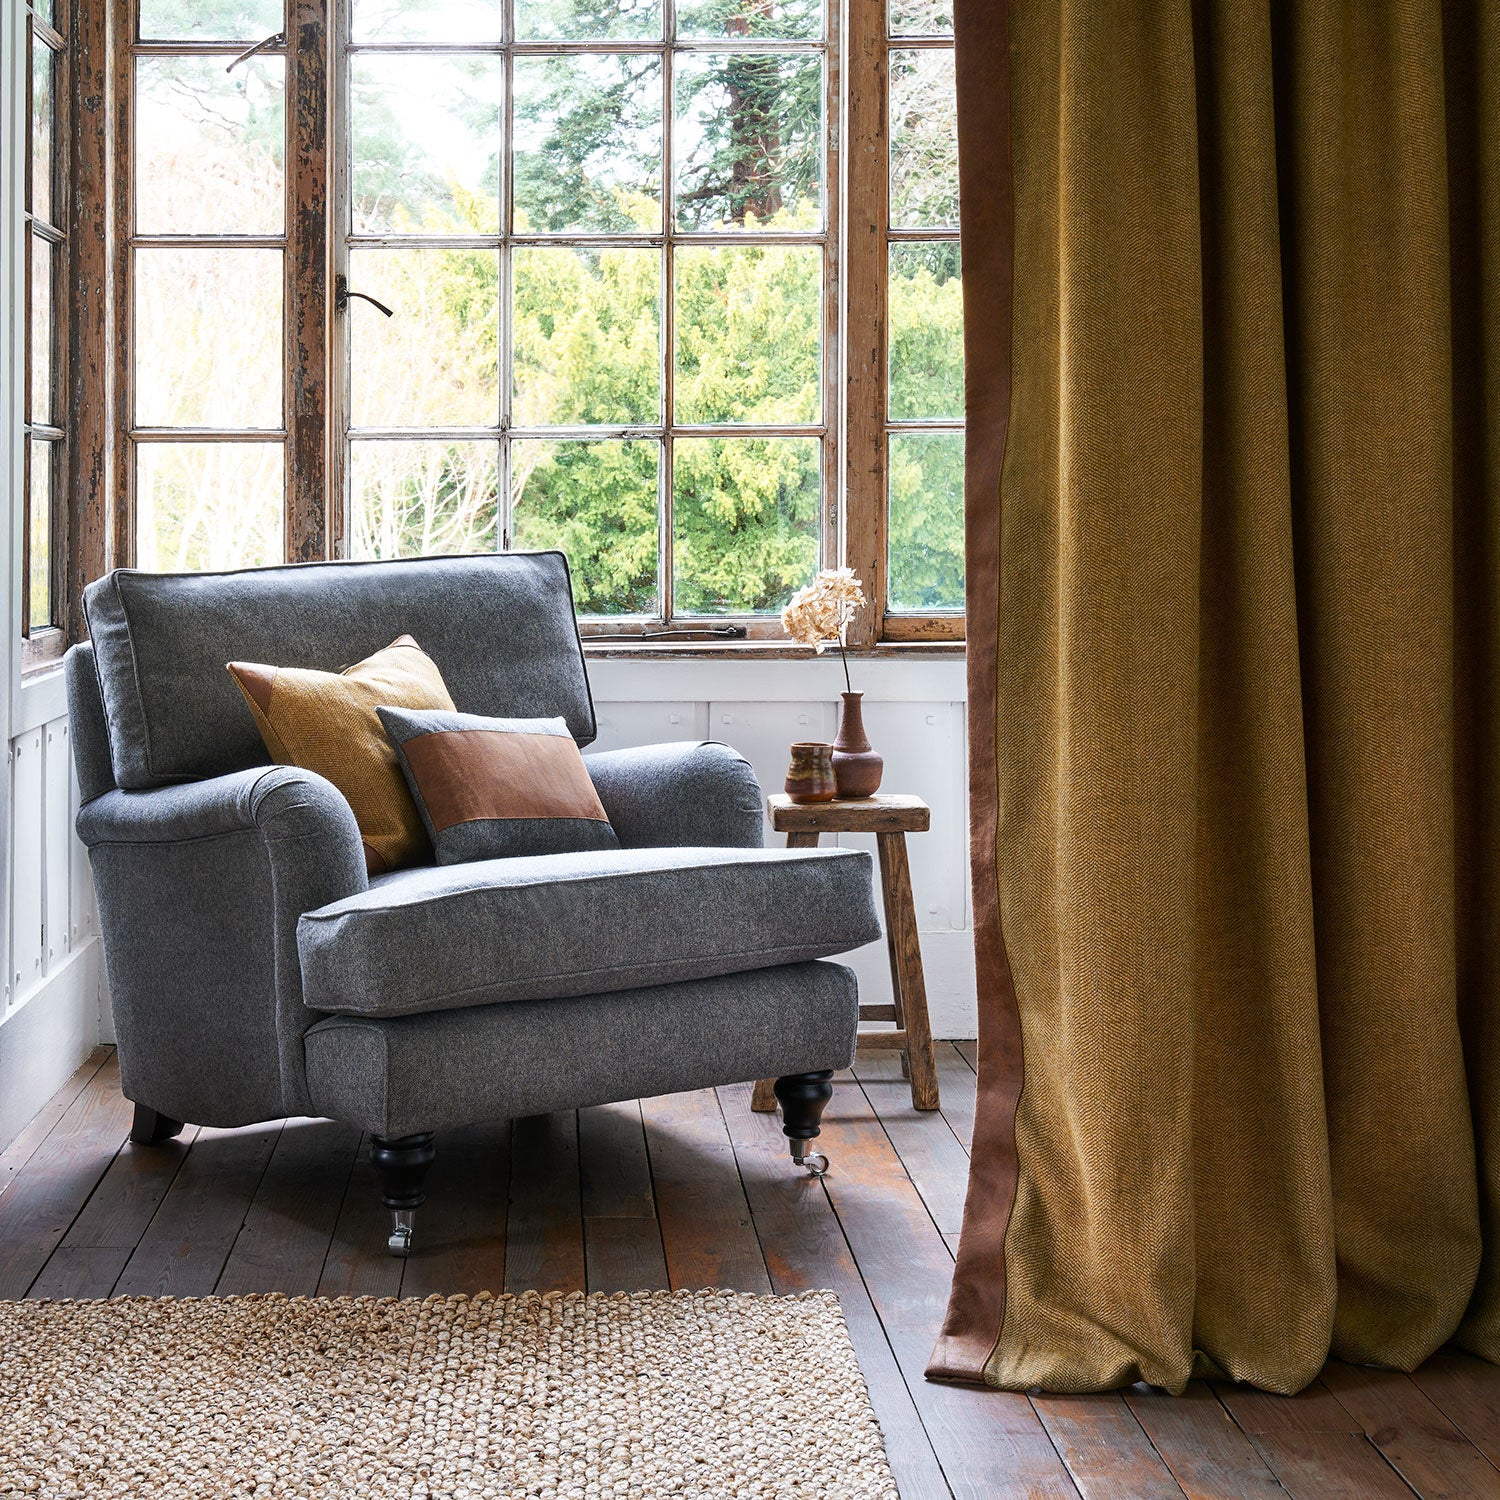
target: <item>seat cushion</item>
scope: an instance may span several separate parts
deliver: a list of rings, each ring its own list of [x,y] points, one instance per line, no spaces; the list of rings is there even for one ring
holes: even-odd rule
[[[562,718],[512,719],[381,706],[378,711],[440,865],[541,854],[615,848],[620,845],[578,748]]]
[[[314,1010],[350,1015],[397,1016],[502,1002],[604,993],[796,963],[849,951],[879,937],[869,856],[861,851],[686,847],[555,854],[397,872],[366,891],[302,915],[297,932],[305,1003]]]
[[[338,673],[234,661],[227,665],[274,760],[323,775],[346,797],[356,817],[370,874],[379,874],[429,859],[428,839],[393,747],[385,733],[376,709],[386,703],[426,709],[453,709],[440,672],[409,634],[401,636],[387,647]]]

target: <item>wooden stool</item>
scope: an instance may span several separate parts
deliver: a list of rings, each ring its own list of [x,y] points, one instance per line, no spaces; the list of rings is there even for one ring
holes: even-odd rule
[[[905,838],[907,833],[928,831],[931,819],[930,808],[920,797],[896,794],[812,804],[795,804],[783,793],[768,797],[772,829],[787,834],[787,847],[816,847],[822,833],[875,833],[877,839],[894,1004],[861,1003],[860,1020],[896,1022],[894,1031],[860,1032],[861,1045],[901,1051],[903,1071],[909,1076],[914,1107],[919,1110],[939,1109],[939,1092]],[[752,1109],[768,1113],[776,1108],[772,1079],[757,1082],[752,1101]]]

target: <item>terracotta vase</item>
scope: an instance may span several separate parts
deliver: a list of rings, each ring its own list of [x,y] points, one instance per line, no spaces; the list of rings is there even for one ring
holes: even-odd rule
[[[858,799],[872,797],[880,786],[883,774],[883,758],[870,744],[863,726],[861,693],[845,691],[842,695],[843,702],[838,733],[832,748],[832,759],[838,799]]]
[[[816,742],[804,742],[791,745],[791,760],[784,784],[784,791],[794,803],[819,803],[833,800],[837,791],[833,762],[833,749],[829,744]]]

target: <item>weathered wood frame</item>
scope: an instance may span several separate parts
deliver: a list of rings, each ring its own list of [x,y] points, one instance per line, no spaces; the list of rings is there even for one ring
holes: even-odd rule
[[[32,119],[35,49],[46,48],[52,55],[52,100],[49,219],[34,217],[34,151],[28,143],[25,153],[24,211],[23,414],[21,586],[22,672],[47,666],[61,656],[67,642],[67,589],[70,519],[70,461],[74,444],[69,441],[71,376],[69,364],[71,285],[69,227],[74,197],[69,143],[72,138],[72,16],[53,15],[63,23],[57,27],[29,9],[25,19],[25,119]],[[31,623],[33,461],[41,444],[49,467],[49,623],[34,627]],[[48,245],[51,282],[48,421],[34,421],[33,368],[31,354],[33,291],[38,241]]]
[[[847,531],[845,558],[864,581],[873,605],[852,624],[851,639],[862,647],[882,642],[960,643],[964,637],[963,612],[893,612],[889,605],[888,448],[891,435],[907,432],[963,431],[962,421],[891,421],[888,409],[889,322],[887,306],[889,246],[900,243],[958,242],[958,231],[911,231],[890,229],[889,172],[890,138],[890,56],[894,51],[953,50],[952,36],[889,36],[886,0],[848,0],[848,131],[845,254],[848,318],[845,381],[847,421],[844,501]]]

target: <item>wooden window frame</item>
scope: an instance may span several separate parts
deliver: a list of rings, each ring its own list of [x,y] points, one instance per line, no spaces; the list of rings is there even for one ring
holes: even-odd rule
[[[822,438],[821,554],[825,565],[847,564],[859,572],[873,605],[851,624],[850,644],[866,650],[955,649],[963,643],[963,612],[897,613],[888,609],[887,438],[904,425],[887,420],[887,245],[895,240],[958,238],[939,232],[905,235],[887,230],[890,50],[951,45],[951,38],[887,38],[885,0],[834,0],[826,46],[825,223],[821,234],[793,238],[822,245],[824,265],[824,402],[822,423],[732,429],[737,436],[802,435]],[[346,273],[349,243],[342,92],[350,45],[350,0],[286,0],[283,55],[286,63],[286,222],[277,242],[285,265],[283,425],[263,435],[284,442],[287,483],[283,536],[286,561],[345,556],[349,506],[345,458],[349,441],[347,359],[350,345],[331,295],[334,277]],[[113,140],[108,184],[89,197],[107,224],[86,227],[107,249],[112,300],[111,420],[84,446],[111,478],[110,520],[79,516],[83,540],[70,556],[67,597],[75,604],[83,579],[134,560],[136,446],[161,436],[129,425],[133,409],[132,254],[138,245],[183,237],[134,235],[131,173],[135,58],[143,54],[234,55],[244,43],[141,43],[136,34],[137,0],[109,0]],[[671,539],[668,501],[659,507],[659,586],[664,616],[584,620],[591,649],[618,653],[791,652],[775,616],[674,617],[671,612]],[[675,435],[700,431],[669,422],[674,330],[670,279],[663,304],[663,422],[589,431],[587,435],[659,437],[668,455]],[[676,233],[670,209],[670,94],[665,111],[662,233],[609,238],[663,247],[670,278],[674,245],[706,238]],[[568,43],[534,47],[508,40],[487,49],[417,45],[370,48],[381,51],[568,51]],[[729,626],[744,630],[735,642],[649,639],[647,633],[671,627],[695,636]],[[712,243],[756,243],[788,236],[744,232],[712,237]],[[593,236],[528,236],[562,248],[599,243]],[[361,236],[355,244],[427,244],[427,238]],[[508,471],[500,469],[502,526],[510,515]],[[232,440],[231,433],[182,431],[174,439]],[[663,459],[660,489],[670,495],[670,459]],[[667,43],[606,49],[669,51]],[[472,242],[461,236],[431,241],[459,248]],[[923,422],[920,431],[963,425]],[[84,12],[107,9],[72,0]]]
[[[61,13],[65,0],[57,0],[53,21],[45,20],[31,3],[23,4],[25,96],[22,106],[26,123],[22,216],[23,253],[20,357],[22,365],[22,526],[19,612],[22,672],[31,673],[54,665],[66,649],[69,534],[71,516],[69,468],[73,445],[69,439],[71,372],[69,365],[71,288],[70,221],[73,201],[71,164],[67,155],[72,137],[72,16]],[[32,309],[38,242],[48,243],[51,277],[48,369],[51,385],[47,422],[33,421]],[[48,624],[31,624],[33,467],[39,446],[45,450],[51,471],[49,478]],[[35,217],[35,151],[31,133],[35,71],[32,57],[39,46],[52,52],[49,219]]]

